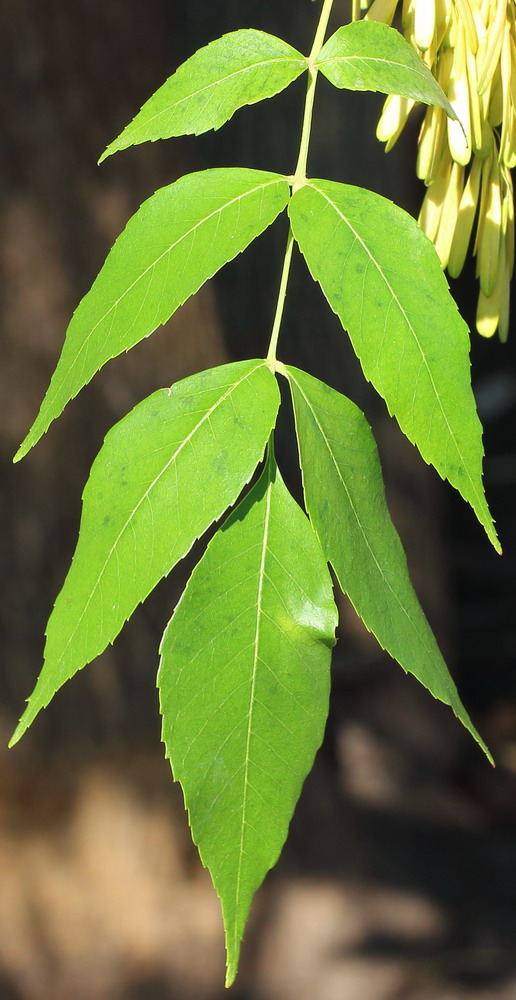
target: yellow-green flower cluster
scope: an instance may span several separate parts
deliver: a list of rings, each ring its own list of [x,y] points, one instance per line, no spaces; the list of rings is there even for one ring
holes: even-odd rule
[[[374,0],[365,17],[391,24],[399,7],[404,35],[424,59],[454,107],[460,122],[450,121],[441,108],[431,107],[426,112],[419,137],[417,174],[428,186],[418,221],[434,243],[443,267],[454,277],[460,275],[472,236],[480,289],[477,312],[477,330],[488,338],[498,330],[501,341],[508,337],[510,285],[514,264],[514,204],[511,168],[516,165],[516,0]],[[386,100],[376,135],[391,149],[416,102],[391,95]]]

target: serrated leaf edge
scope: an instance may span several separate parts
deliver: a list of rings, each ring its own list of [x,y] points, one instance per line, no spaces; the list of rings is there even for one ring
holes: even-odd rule
[[[204,416],[176,450],[174,454],[151,484],[135,508],[119,533],[116,541],[112,547],[99,575],[95,585],[91,592],[90,597],[83,610],[82,614],[76,624],[74,631],[70,637],[62,654],[63,657],[86,613],[92,598],[100,583],[104,571],[113,553],[115,547],[118,541],[130,523],[140,505],[148,495],[151,488],[155,486],[158,481],[185,445],[204,422],[224,400],[228,398],[235,389],[261,367],[270,369],[264,360],[260,360],[253,369],[252,369],[236,383],[232,383],[231,388],[210,409]],[[51,695],[49,699],[39,706],[36,711],[30,712],[31,701],[35,692],[35,688],[31,695],[27,700],[27,707],[22,715],[18,724],[8,744],[9,748],[13,747],[21,738],[41,711],[48,706],[54,695]],[[200,534],[195,536],[190,544],[170,567],[169,572],[189,553],[195,543],[209,528],[215,521],[225,513],[225,511],[221,511]],[[255,471],[256,465],[250,472],[249,476],[241,483],[240,492],[245,488],[250,481]],[[134,608],[129,616],[125,619],[115,637],[111,641],[106,644],[105,649],[114,642],[125,624],[134,612]],[[155,588],[157,582],[146,595],[141,599],[140,604],[144,601]],[[87,666],[89,662],[78,667],[75,673]],[[276,415],[280,400],[278,390],[277,397],[278,405],[276,411]],[[94,658],[100,655],[105,650],[101,650]],[[45,637],[48,638],[48,631],[45,629]],[[274,381],[277,389],[276,379]],[[261,460],[259,458],[257,465]]]
[[[96,368],[86,383],[82,384],[73,395],[69,396],[65,404],[57,414],[43,421],[44,426],[34,434],[34,429],[38,423],[44,405],[47,412],[52,409],[53,402],[60,392],[64,381],[75,368],[83,350],[87,345],[98,327],[132,290],[144,276],[185,239],[193,233],[202,225],[234,204],[255,193],[277,183],[283,182],[288,185],[288,180],[283,174],[272,174],[267,171],[261,171],[253,170],[253,173],[265,173],[271,178],[267,181],[257,185],[251,189],[247,189],[244,193],[226,202],[219,208],[198,222],[172,244],[151,263],[132,283],[116,301],[109,308],[88,332],[75,356],[62,375],[60,382],[56,382],[52,391],[52,380],[49,386],[41,405],[40,410],[28,433],[21,444],[13,459],[15,463],[21,460],[40,439],[57,417],[61,414],[68,403],[72,401],[104,365],[122,352],[113,355]],[[163,319],[158,326],[168,322],[172,315],[216,273],[242,251],[238,251],[234,256],[229,258],[222,266],[209,274],[193,293],[187,295],[168,316]],[[138,343],[152,335],[158,327],[154,327],[149,333],[141,337]],[[82,299],[72,317],[71,324],[76,313],[83,301],[90,294],[91,290]],[[128,221],[127,225],[131,224],[140,209]],[[210,170],[198,172],[204,175],[213,172]],[[258,235],[262,234],[270,226],[266,226]],[[147,200],[151,201],[158,191]],[[116,247],[117,240],[109,253]],[[59,368],[55,367],[54,376]],[[285,209],[280,209],[277,216]],[[193,174],[183,176],[180,180]],[[62,353],[58,362],[58,367],[61,360]],[[125,228],[119,238],[124,234]],[[172,187],[176,182],[167,187]],[[217,171],[221,168],[213,168]],[[148,202],[144,202],[141,208]],[[132,348],[128,347],[126,351]]]
[[[305,184],[323,197],[353,234],[354,238],[362,247],[371,262],[376,268],[385,284],[404,319],[421,356],[421,360],[432,386],[435,397],[449,433],[449,441],[453,443],[456,454],[470,484],[478,506],[478,512],[471,501],[467,499],[459,485],[452,483],[464,499],[471,507],[485,530],[487,535],[493,546],[498,553],[502,551],[484,493],[480,493],[476,484],[472,478],[467,464],[464,460],[442,404],[441,398],[435,386],[434,380],[425,355],[416,332],[404,308],[383,270],[351,223],[328,194],[318,186],[316,180],[309,179]],[[431,460],[426,457],[420,445],[401,425],[396,414],[392,412],[389,404],[386,400],[389,411],[396,419],[403,433],[418,449],[425,462],[433,466],[443,480],[450,481]],[[333,312],[338,315],[325,293],[320,281],[316,279],[322,290]],[[485,520],[480,519],[479,511],[483,512]],[[484,451],[481,445],[481,459],[484,455]],[[295,198],[297,192],[293,193],[291,201]]]
[[[427,72],[423,69],[397,62],[396,60],[383,58],[367,55],[359,55],[345,56],[347,55],[324,57],[324,51],[337,36],[351,26],[375,24],[376,28],[385,28],[390,32],[394,31],[401,40],[405,41],[404,37],[393,28],[378,22],[359,21],[340,27],[326,42],[315,64],[317,69],[326,76],[325,67],[330,66],[335,63],[345,62],[349,63],[358,62],[386,63],[388,65],[398,67],[406,72],[410,72],[417,76],[428,85],[431,81],[442,94],[443,102],[439,105],[452,120],[459,121],[457,114],[438,82],[421,59],[421,66],[427,68]],[[435,105],[436,101],[426,100],[421,97],[412,97],[420,103]],[[341,87],[331,79],[332,84],[340,89],[362,89],[362,88]],[[374,91],[385,93],[396,93],[389,88],[384,91]],[[356,26],[352,29],[356,34]],[[372,88],[367,87],[363,89],[371,90]]]
[[[425,637],[421,635],[417,626],[413,621],[387,579],[372,549],[346,484],[342,477],[330,444],[314,410],[295,376],[294,369],[290,366],[285,366],[288,380],[294,382],[310,411],[331,456],[343,487],[346,493],[358,527],[384,582],[392,594],[411,627],[415,632],[427,654],[431,657],[431,651],[427,646]],[[486,755],[491,764],[494,764],[493,757],[471,721],[465,708],[463,708],[464,718],[459,715],[452,703],[436,696],[425,683],[416,677],[419,683],[428,690],[431,695],[451,708],[458,721],[465,725],[465,718],[469,724],[465,727],[474,738]],[[371,626],[365,621],[347,589],[339,579],[339,585],[350,601],[355,611],[369,632],[373,634],[379,645],[395,659],[406,673],[412,672],[402,663],[397,658],[381,640]],[[443,659],[438,661],[439,671],[446,687],[452,686],[452,693],[460,700],[456,687]],[[324,546],[315,524],[311,521],[314,532],[324,553]],[[330,557],[328,560],[332,566],[338,578],[339,574]],[[292,397],[294,416],[296,416],[295,402]],[[301,465],[301,473],[304,487],[304,473]]]
[[[308,68],[308,60],[294,48],[290,46],[297,55],[270,58],[241,68],[204,86],[180,99],[172,103],[170,107],[157,113],[147,120],[140,128],[147,127],[153,121],[158,118],[213,87],[219,86],[232,78],[252,71],[259,67],[282,63],[302,66],[298,76]],[[120,143],[125,134],[134,124],[148,101],[144,104],[131,122],[127,125],[116,139],[108,145],[98,161],[99,166],[106,158],[115,153],[147,141],[159,141],[159,138],[170,138],[193,134],[198,135],[203,134],[208,131],[220,129],[236,112],[245,106],[257,103],[266,98],[259,97],[253,100],[246,100],[245,104],[239,105],[226,121],[210,129],[192,130],[169,134],[168,136],[142,140],[134,139],[125,144]],[[154,96],[174,78],[178,72],[184,68],[190,60],[199,53],[220,41],[253,29],[241,29],[234,32],[230,32],[211,42],[196,52],[183,63],[175,71],[148,100],[152,100]],[[284,40],[267,32],[255,31],[258,35],[280,41]],[[286,88],[282,88],[271,96],[275,96]]]

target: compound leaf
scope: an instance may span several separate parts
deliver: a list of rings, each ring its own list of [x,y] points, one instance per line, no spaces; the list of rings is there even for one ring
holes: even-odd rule
[[[482,479],[482,431],[471,386],[468,331],[451,296],[435,250],[414,220],[404,211],[370,190],[323,180],[311,180],[293,195],[289,208],[293,230],[309,268],[348,333],[365,374],[385,400],[406,436],[419,448],[421,455],[469,501],[497,551],[501,551],[484,493]]]
[[[429,69],[412,47],[398,31],[379,22],[361,20],[345,25],[337,30],[324,45],[316,61],[316,66],[333,85],[341,89],[377,91],[411,98],[429,105],[439,105],[452,119],[457,120],[457,116],[451,104]]]
[[[284,89],[307,69],[307,61],[296,49],[277,37],[254,29],[244,29],[227,34],[199,50],[181,66],[146,103],[132,121],[108,147],[99,162],[117,151],[139,143],[188,134],[200,134],[212,129],[219,129],[239,108],[273,96]]]
[[[279,395],[276,380],[263,361],[248,361],[227,365],[186,378],[169,389],[159,390],[134,408],[108,435],[93,465],[85,490],[79,539],[71,567],[48,623],[44,667],[11,743],[16,742],[65,681],[105,649],[113,641],[138,604],[189,550],[195,540],[235,501],[261,459],[278,411]]]
[[[363,413],[348,399],[308,374],[289,366],[286,370],[293,400],[306,507],[326,557],[332,564],[340,585],[366,626],[405,670],[411,673],[438,699],[451,706],[456,715],[490,757],[489,753],[466,713],[410,581],[404,552],[386,505],[381,468],[373,435]]]
[[[288,493],[271,458],[261,478],[213,538],[191,578],[162,639],[159,682],[163,737],[175,778],[182,783],[193,836],[221,900],[226,934],[228,986],[235,977],[242,934],[253,894],[279,855],[301,787],[322,738],[328,709],[330,660],[337,615],[326,561],[307,518]]]
[[[117,240],[91,289],[80,303],[69,325],[63,350],[37,418],[16,456],[19,460],[37,441],[66,405],[108,360],[131,348],[162,324],[221,267],[248,246],[250,242],[268,227],[285,207],[289,196],[288,181],[279,175],[250,169],[232,168],[209,170],[188,175],[158,191],[140,207]]]

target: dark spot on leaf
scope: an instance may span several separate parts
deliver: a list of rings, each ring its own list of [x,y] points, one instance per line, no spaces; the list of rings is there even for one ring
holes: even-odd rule
[[[228,454],[226,450],[225,450],[213,456],[212,465],[213,472],[217,474],[217,476],[221,477],[227,474]]]

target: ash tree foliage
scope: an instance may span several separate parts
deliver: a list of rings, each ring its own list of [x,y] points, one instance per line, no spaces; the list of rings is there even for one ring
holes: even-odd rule
[[[101,158],[135,144],[218,128],[244,105],[274,96],[304,72],[308,79],[298,162],[291,176],[238,167],[193,172],[150,196],[128,223],[70,322],[62,353],[38,416],[15,458],[22,458],[102,365],[151,334],[214,273],[243,250],[287,210],[290,226],[267,356],[224,365],[157,390],[108,432],[86,483],[77,549],[47,626],[44,666],[11,743],[15,744],[64,683],[112,643],[135,608],[211,526],[232,508],[207,546],[165,630],[161,644],[158,682],[165,751],[183,791],[194,841],[221,900],[226,936],[228,986],[235,978],[242,936],[253,895],[280,853],[300,790],[322,739],[328,709],[330,666],[337,616],[328,564],[367,628],[402,667],[449,707],[489,755],[465,710],[410,582],[404,552],[388,511],[376,445],[364,415],[349,398],[278,358],[278,341],[294,244],[352,343],[364,371],[411,442],[470,505],[497,551],[499,545],[482,486],[482,436],[471,387],[468,331],[455,306],[432,244],[410,216],[378,194],[332,180],[310,178],[306,170],[316,80],[321,72],[336,87],[396,94],[440,108],[454,120],[456,113],[424,63],[399,33],[385,24],[362,20],[346,24],[324,42],[333,0],[324,0],[312,50],[307,58],[279,38],[249,28],[226,35],[194,54],[149,100]],[[291,393],[304,493],[304,511],[290,495],[275,461],[274,435],[283,378]]]

